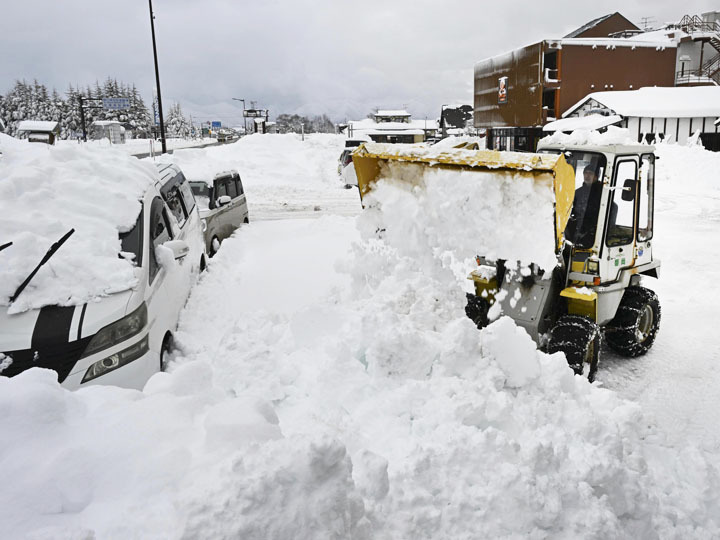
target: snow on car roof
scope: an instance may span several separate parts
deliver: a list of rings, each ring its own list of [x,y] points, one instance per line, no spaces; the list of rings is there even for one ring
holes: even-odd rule
[[[126,232],[134,226],[141,209],[140,197],[159,177],[153,164],[142,162],[120,150],[95,148],[73,145],[53,147],[26,144],[3,147],[3,157],[0,161],[0,244],[13,243],[0,253],[0,306],[8,307],[8,312],[15,313],[48,305],[78,305],[109,294],[132,288],[137,283],[131,261],[118,256],[121,250],[119,232]],[[72,228],[75,232],[38,273],[11,306],[9,299],[54,243]]]
[[[678,117],[682,118],[693,117],[714,117],[720,115],[720,86],[699,86],[697,87],[646,87],[635,90],[594,92],[590,94],[568,109],[562,116],[568,116],[589,99],[593,99],[619,115],[641,117]]]

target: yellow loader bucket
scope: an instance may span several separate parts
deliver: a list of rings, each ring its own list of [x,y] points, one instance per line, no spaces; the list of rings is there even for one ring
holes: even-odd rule
[[[434,168],[464,170],[495,175],[506,173],[523,177],[531,177],[534,182],[551,187],[554,193],[556,249],[562,249],[562,236],[569,218],[574,197],[575,183],[574,169],[566,162],[563,154],[545,154],[472,150],[465,147],[437,150],[416,145],[365,143],[352,153],[361,199],[373,189],[374,184],[381,172],[381,166],[384,162],[393,161],[412,163]],[[405,175],[401,180],[412,185],[423,187],[423,175],[411,176]]]

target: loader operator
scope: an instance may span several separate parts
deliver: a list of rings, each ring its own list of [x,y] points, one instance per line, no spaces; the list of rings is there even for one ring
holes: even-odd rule
[[[583,184],[575,192],[573,207],[570,220],[566,229],[566,238],[580,247],[587,248],[592,246],[594,238],[602,191],[602,183],[598,181],[598,166],[591,163],[583,168]]]

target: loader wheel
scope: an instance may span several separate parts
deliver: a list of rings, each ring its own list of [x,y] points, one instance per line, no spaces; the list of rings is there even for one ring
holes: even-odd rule
[[[488,316],[488,312],[490,308],[490,302],[486,299],[471,293],[466,293],[467,303],[465,309],[466,314],[476,325],[478,329],[482,329],[489,324]]]
[[[598,368],[601,339],[601,334],[599,326],[589,318],[577,315],[564,315],[558,321],[550,332],[547,348],[547,353],[561,352],[565,353],[568,363],[575,373],[581,375],[586,371],[589,382],[593,382]]]
[[[661,311],[657,295],[652,291],[643,287],[635,286],[626,289],[615,316],[606,329],[606,340],[611,349],[620,354],[627,357],[635,357],[645,354],[652,346],[658,330],[661,316]]]

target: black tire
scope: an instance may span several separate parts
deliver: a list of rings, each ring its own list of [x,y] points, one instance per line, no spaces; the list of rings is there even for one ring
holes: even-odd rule
[[[173,339],[172,335],[168,333],[164,338],[161,350],[160,357],[160,371],[164,372],[167,368],[168,362],[169,361],[168,356],[173,347]]]
[[[221,243],[217,236],[213,236],[210,243],[210,248],[208,252],[209,257],[211,258],[215,256],[218,251],[219,247]],[[218,248],[214,247],[216,242],[217,242],[218,246]]]
[[[598,368],[601,343],[601,334],[599,326],[589,318],[577,315],[564,315],[558,321],[550,332],[547,348],[547,353],[563,352],[567,359],[568,363],[575,373],[582,375],[585,371],[585,367],[587,364],[587,379],[593,383]]]
[[[481,329],[485,327],[489,324],[488,316],[488,312],[490,308],[490,302],[486,299],[471,293],[466,293],[467,301],[465,311],[466,315],[475,323],[478,329]]]
[[[658,297],[654,292],[643,287],[633,286],[626,289],[614,319],[608,324],[605,336],[609,347],[620,355],[628,357],[635,357],[645,354],[652,346],[659,328],[661,313]]]

